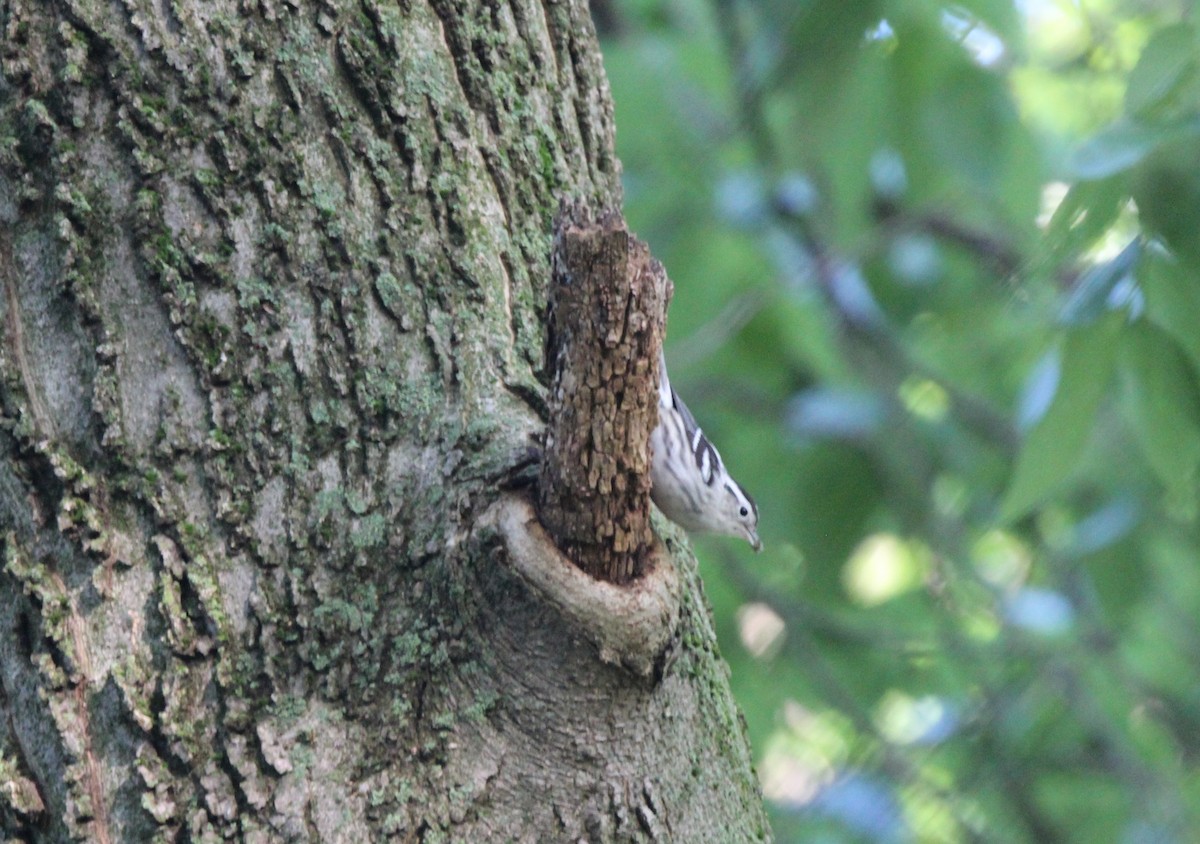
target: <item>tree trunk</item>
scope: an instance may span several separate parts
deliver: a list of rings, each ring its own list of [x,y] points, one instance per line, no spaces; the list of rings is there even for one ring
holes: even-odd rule
[[[584,0],[401,0],[397,2],[8,0],[0,5],[0,275],[3,336],[0,353],[0,827],[9,839],[29,841],[732,841],[770,838],[692,556],[669,530],[659,579],[622,587],[566,579],[529,513],[514,470],[545,423],[544,326],[552,215],[562,194],[601,206],[620,205],[611,103]]]

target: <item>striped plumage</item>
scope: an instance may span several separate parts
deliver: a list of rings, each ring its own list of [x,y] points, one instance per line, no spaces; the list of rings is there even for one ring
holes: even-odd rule
[[[691,413],[670,384],[664,359],[660,356],[659,402],[659,422],[651,436],[652,456],[652,500],[667,517],[689,531],[717,533],[745,538],[757,552],[762,548],[757,532],[758,512],[753,500],[728,473],[719,454],[700,429]]]

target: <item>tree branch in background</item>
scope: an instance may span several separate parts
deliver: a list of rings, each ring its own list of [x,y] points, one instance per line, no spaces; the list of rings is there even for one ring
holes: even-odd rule
[[[969,227],[945,212],[937,211],[915,213],[889,200],[877,199],[874,209],[878,222],[891,232],[904,231],[920,232],[956,246],[978,258],[984,267],[1000,280],[1015,279],[1029,273],[1031,260],[1005,239],[994,234]],[[1051,273],[1065,290],[1072,290],[1084,271],[1077,265],[1052,268]]]
[[[1025,257],[1008,243],[992,234],[972,229],[945,214],[932,212],[913,216],[896,203],[885,199],[877,199],[874,208],[877,220],[886,227],[924,232],[945,241],[955,244],[981,259],[988,269],[999,277],[1006,278],[1016,275],[1025,263]]]

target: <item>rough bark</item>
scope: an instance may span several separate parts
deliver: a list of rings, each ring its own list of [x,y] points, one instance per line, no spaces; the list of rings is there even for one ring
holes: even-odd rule
[[[556,220],[550,292],[550,329],[547,358],[554,363],[548,424],[539,483],[539,515],[560,548],[590,576],[620,585],[644,573],[654,540],[650,525],[650,437],[658,419],[658,364],[671,285],[660,263],[652,259],[645,244],[632,237],[618,213],[609,211],[594,220],[590,210],[580,204],[564,204]]]
[[[412,0],[363,2],[8,0],[0,5],[0,538],[0,831],[23,841],[274,841],[741,840],[768,836],[740,725],[690,555],[673,541],[654,593],[609,595],[631,605],[629,628],[597,629],[582,599],[532,550],[505,486],[513,463],[544,425],[543,346],[551,211],[562,193],[605,207],[620,204],[610,102],[584,0]],[[630,633],[644,628],[663,645],[638,651]]]

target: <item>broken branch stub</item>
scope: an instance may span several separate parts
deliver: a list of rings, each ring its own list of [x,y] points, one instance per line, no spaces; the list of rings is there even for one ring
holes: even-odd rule
[[[662,265],[651,257],[647,246],[631,235],[618,212],[606,212],[595,221],[581,204],[562,204],[555,222],[547,354],[553,371],[550,416],[539,483],[539,517],[560,548],[582,570],[597,579],[620,584],[642,575],[654,538],[650,525],[650,435],[657,422],[658,362],[671,286]]]

